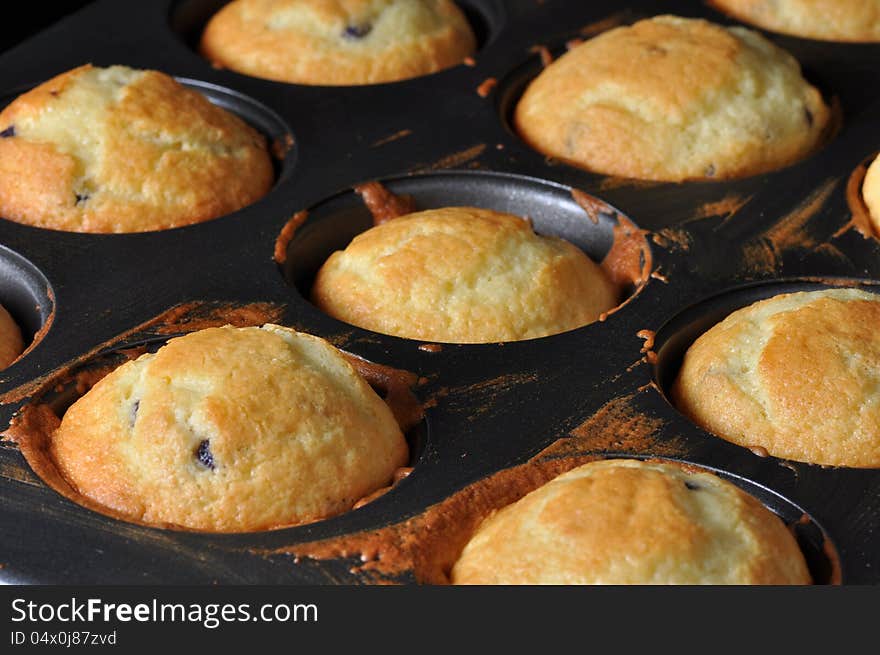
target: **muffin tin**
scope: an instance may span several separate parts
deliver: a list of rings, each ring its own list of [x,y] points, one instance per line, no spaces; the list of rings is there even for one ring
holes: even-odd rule
[[[0,298],[36,343],[19,361],[0,373],[0,423],[5,428],[22,409],[47,400],[59,411],[83,390],[81,371],[120,361],[133,348],[157,347],[170,335],[213,322],[257,323],[269,319],[321,336],[354,355],[416,374],[415,394],[427,407],[422,423],[410,432],[414,471],[392,490],[360,508],[317,523],[260,533],[214,534],[158,529],[113,519],[67,500],[34,473],[14,441],[0,441],[1,581],[12,583],[217,583],[358,584],[375,582],[356,551],[321,559],[296,556],[313,542],[378,531],[415,517],[470,485],[529,461],[551,444],[583,456],[667,457],[715,470],[754,494],[792,526],[818,583],[873,584],[880,582],[880,472],[870,469],[830,468],[762,456],[709,435],[678,412],[664,395],[687,346],[700,332],[738,307],[782,291],[852,284],[880,293],[880,246],[853,217],[860,201],[849,180],[880,147],[880,45],[827,43],[764,33],[800,61],[806,74],[838,109],[839,129],[817,153],[786,169],[740,180],[667,184],[608,178],[556,163],[524,145],[510,127],[509,115],[525,84],[542,69],[541,53],[561,54],[567,41],[654,14],[669,13],[735,23],[702,2],[597,2],[461,0],[481,43],[472,63],[413,80],[364,87],[311,87],[266,81],[212,68],[193,48],[200,28],[222,2],[187,0],[121,3],[104,0],[84,9],[0,57],[0,93],[6,102],[46,78],[84,63],[162,69],[260,128],[277,146],[277,183],[265,198],[233,214],[193,226],[144,234],[94,235],[49,231],[0,220]],[[627,302],[603,320],[563,334],[522,342],[474,345],[428,344],[369,332],[329,318],[307,301],[310,280],[325,257],[370,225],[371,216],[353,187],[374,180],[415,199],[418,208],[470,204],[529,216],[539,232],[567,237],[598,260],[608,252],[627,217],[643,245],[631,253],[650,275],[630,289]],[[574,199],[572,188],[598,198],[590,217]],[[288,239],[279,235],[301,209],[309,214]],[[420,582],[417,570],[392,575],[393,582]],[[651,427],[637,439],[634,423]]]

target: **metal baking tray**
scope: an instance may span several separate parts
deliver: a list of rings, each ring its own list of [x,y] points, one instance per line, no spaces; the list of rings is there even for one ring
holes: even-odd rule
[[[392,490],[356,510],[316,523],[255,534],[210,534],[153,528],[111,518],[69,501],[34,473],[14,441],[0,441],[0,580],[11,583],[180,584],[227,583],[348,584],[432,582],[416,564],[389,572],[365,565],[386,555],[358,551],[356,545],[404,523],[455,543],[469,524],[466,501],[457,504],[460,524],[425,521],[435,507],[508,473],[598,456],[666,457],[715,470],[757,496],[793,527],[818,583],[873,584],[880,582],[880,470],[825,467],[765,457],[707,434],[673,408],[663,393],[694,336],[736,308],[781,291],[847,283],[880,291],[880,247],[859,229],[857,176],[880,146],[880,45],[820,42],[764,33],[799,59],[806,74],[836,107],[839,127],[818,152],[784,170],[733,181],[646,183],[601,176],[555,162],[528,148],[511,129],[509,115],[521,91],[542,68],[542,55],[559,56],[568,41],[659,13],[703,17],[726,25],[735,22],[701,2],[512,0],[460,0],[481,41],[473,63],[398,83],[356,87],[314,87],[266,81],[214,68],[194,50],[199,31],[222,1],[177,0],[125,3],[103,0],[90,5],[0,56],[0,97],[4,103],[43,80],[86,62],[164,70],[247,120],[279,145],[276,185],[265,198],[233,214],[190,227],[142,234],[94,235],[51,231],[0,220],[0,298],[37,344],[0,376],[0,424],[4,429],[23,408],[51,397],[58,408],[82,391],[78,374],[211,321],[257,323],[267,318],[321,336],[356,356],[415,374],[414,393],[427,408],[422,423],[410,432],[414,471]],[[468,204],[529,216],[538,232],[563,236],[601,260],[626,219],[638,225],[647,277],[620,309],[598,322],[560,335],[516,343],[425,347],[424,343],[372,333],[329,318],[308,302],[308,284],[324,257],[370,225],[370,215],[353,187],[376,179],[395,193],[412,195],[418,208]],[[289,220],[303,209],[310,213],[289,240],[280,237]],[[597,198],[590,217],[572,196],[573,188]],[[355,545],[321,551],[314,543]]]

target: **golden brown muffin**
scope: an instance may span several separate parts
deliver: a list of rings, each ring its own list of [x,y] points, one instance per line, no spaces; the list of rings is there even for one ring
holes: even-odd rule
[[[880,0],[712,0],[711,4],[740,20],[768,30],[808,38],[835,41],[860,42],[880,41]]]
[[[613,459],[589,463],[559,476],[519,500],[489,516],[476,530],[451,571],[453,584],[637,584],[641,585],[744,584],[794,585],[812,583],[802,552],[783,522],[755,498],[714,474],[686,469],[675,464]]]
[[[876,234],[880,234],[880,157],[876,157],[867,170],[862,185],[862,196],[866,206]]]
[[[604,272],[579,249],[562,239],[535,235],[527,221],[517,216],[471,207],[452,207],[412,213],[381,224],[357,236],[345,250],[333,253],[318,272],[311,294],[316,306],[338,319],[377,332],[426,341],[469,343],[521,340],[560,333],[589,323],[617,304],[616,292]]]
[[[476,40],[468,21],[452,0],[233,0],[212,17],[202,35],[201,50],[215,65],[253,76],[286,82],[321,85],[356,85],[395,81],[428,74],[459,64],[476,50]]]
[[[674,404],[697,423],[723,439],[749,448],[761,447],[774,456],[816,464],[861,467],[880,467],[880,331],[880,296],[856,289],[832,289],[777,295],[736,311],[699,337],[688,350],[671,393]]]
[[[725,28],[700,19],[659,16],[605,32],[577,46],[549,65],[529,86],[516,107],[514,121],[520,136],[535,149],[568,163],[600,173],[633,178],[672,181],[707,178],[720,179],[751,175],[788,165],[815,150],[829,123],[830,113],[818,90],[803,80],[797,60],[755,32],[740,27]]]
[[[52,437],[51,452],[61,474],[76,491],[123,517],[151,524],[170,524],[198,530],[232,532],[263,530],[313,521],[349,510],[356,501],[390,482],[396,469],[406,463],[409,448],[389,408],[332,345],[319,338],[267,323],[261,328],[210,328],[172,339],[154,354],[146,354],[108,374],[68,409]]]
[[[0,369],[6,368],[17,359],[24,349],[22,335],[19,327],[7,310],[0,304]]]
[[[274,173],[263,136],[239,119],[163,73],[117,66],[98,68],[86,65],[57,76],[15,99],[0,115],[0,217],[41,227],[78,232],[137,232],[163,229],[204,221],[236,210],[262,197],[272,185]]]

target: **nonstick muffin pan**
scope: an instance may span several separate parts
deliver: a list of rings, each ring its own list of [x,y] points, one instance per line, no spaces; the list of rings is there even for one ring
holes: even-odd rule
[[[792,526],[818,583],[873,584],[880,582],[880,470],[833,468],[777,459],[722,441],[694,425],[668,402],[665,395],[686,348],[705,328],[752,301],[785,291],[849,284],[880,292],[880,248],[860,217],[857,177],[880,147],[880,45],[829,43],[763,33],[800,60],[806,75],[835,107],[838,127],[819,151],[789,168],[740,180],[667,184],[608,178],[555,162],[528,148],[511,129],[510,116],[519,93],[542,68],[542,55],[559,56],[568,41],[663,12],[735,23],[702,2],[461,1],[481,43],[473,61],[432,75],[396,83],[358,87],[312,87],[266,81],[211,67],[194,49],[200,28],[221,3],[190,0],[123,3],[96,2],[0,57],[0,94],[6,102],[41,81],[83,63],[153,68],[170,73],[260,129],[275,144],[277,183],[265,198],[237,212],[202,224],[161,232],[120,235],[67,234],[0,220],[0,297],[35,345],[0,375],[0,424],[19,421],[29,408],[46,402],[59,412],[88,386],[89,375],[178,334],[207,324],[277,322],[324,337],[355,356],[409,373],[425,416],[410,433],[413,472],[394,488],[356,510],[308,525],[250,534],[207,534],[141,526],[89,510],[59,494],[31,468],[15,440],[0,441],[0,579],[12,583],[226,583],[349,584],[434,582],[419,569],[419,530],[456,544],[473,517],[467,515],[467,490],[529,477],[529,467],[603,456],[662,457],[712,469],[754,494]],[[626,236],[632,277],[625,303],[602,320],[563,334],[528,341],[477,345],[429,344],[372,333],[329,318],[308,302],[309,283],[323,260],[372,223],[370,214],[354,187],[376,179],[394,193],[412,195],[419,209],[467,204],[529,216],[538,232],[566,237],[599,261]],[[412,525],[406,547],[390,548],[399,525]],[[374,565],[405,550],[415,565]],[[433,507],[459,507],[432,524]],[[579,205],[575,189],[594,198]]]

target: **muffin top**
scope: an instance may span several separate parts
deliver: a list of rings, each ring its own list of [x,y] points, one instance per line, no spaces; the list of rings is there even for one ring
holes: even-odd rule
[[[113,370],[69,408],[51,439],[51,454],[60,472],[75,491],[122,517],[144,523],[220,532],[256,531],[309,522],[346,511],[358,500],[390,483],[395,470],[406,463],[409,449],[391,411],[334,347],[319,338],[269,323],[260,328],[210,328],[172,339],[154,354],[146,354]]]
[[[0,112],[0,217],[41,227],[78,232],[137,232],[170,228],[207,220],[239,209],[263,196],[272,185],[274,173],[264,137],[237,117],[208,101],[203,95],[185,87],[164,73],[117,66],[102,68],[85,65],[62,74],[20,96]]]
[[[591,322],[617,304],[617,292],[601,268],[576,247],[562,239],[536,235],[527,221],[514,215],[470,207],[451,207],[411,213],[373,227],[355,238],[345,250],[333,253],[318,272],[311,294],[316,305],[337,319],[381,333],[429,341],[472,343],[528,339],[559,333]]]
[[[514,123],[521,137],[535,149],[573,165],[604,174],[661,181],[732,178],[751,175],[788,165],[811,152],[825,133],[831,115],[818,90],[805,81],[796,60],[757,33],[740,27],[727,28],[702,20],[663,15],[607,31],[573,48],[543,70],[527,89],[515,109]]]
[[[24,349],[24,346],[21,331],[18,325],[6,309],[0,304],[0,369],[6,368],[20,356]]]
[[[320,85],[356,85],[395,81],[423,75],[459,64],[476,49],[476,40],[468,21],[452,0],[233,0],[212,17],[202,35],[201,52],[216,65],[253,76],[286,82]]]
[[[722,438],[745,447],[761,447],[774,456],[816,464],[861,467],[880,467],[880,333],[880,296],[856,289],[830,289],[777,295],[736,311],[699,337],[687,351],[671,393],[674,404],[697,423]]]
[[[588,463],[559,476],[484,520],[463,550],[451,573],[452,584],[640,584],[776,584],[811,584],[811,578],[799,546],[782,521],[756,499],[712,473],[695,471],[670,463],[613,459]]]
[[[865,175],[862,186],[862,195],[876,234],[880,234],[880,157],[876,157],[872,162],[868,168]]]
[[[880,41],[880,0],[712,0],[712,4],[736,18],[765,29],[807,38],[833,41],[858,42]]]

